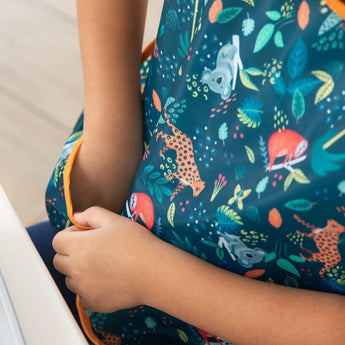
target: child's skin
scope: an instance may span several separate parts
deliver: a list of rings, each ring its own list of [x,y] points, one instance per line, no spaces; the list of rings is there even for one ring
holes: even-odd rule
[[[74,215],[76,220],[81,225],[89,226],[95,230],[80,231],[74,226],[58,233],[53,240],[53,246],[57,253],[54,259],[55,268],[66,275],[66,285],[81,297],[82,302],[86,308],[102,312],[110,312],[143,304],[154,307],[238,345],[339,345],[345,342],[345,297],[340,295],[290,288],[249,279],[214,266],[157,238],[140,224],[100,207],[87,208],[92,205],[98,205],[119,213],[124,204],[142,154],[142,119],[139,86],[139,65],[146,1],[130,0],[77,0],[85,89],[85,119],[84,142],[73,169],[71,187],[74,210],[87,210]]]

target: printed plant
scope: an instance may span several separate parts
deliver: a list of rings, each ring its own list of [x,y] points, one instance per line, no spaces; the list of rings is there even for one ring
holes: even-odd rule
[[[245,98],[245,100],[241,103],[241,107],[238,108],[238,117],[241,122],[251,128],[256,128],[260,126],[261,124],[262,119],[261,118],[261,114],[263,114],[263,102],[259,99],[252,96],[250,96]]]
[[[165,185],[169,183],[169,181],[163,176],[162,176],[161,172],[156,171],[152,171],[154,170],[154,166],[153,165],[149,165],[144,168],[143,173],[141,177],[145,186],[147,186],[148,189],[151,196],[156,196],[157,199],[161,204],[163,200],[163,196],[165,195],[169,197],[172,195],[172,191]]]

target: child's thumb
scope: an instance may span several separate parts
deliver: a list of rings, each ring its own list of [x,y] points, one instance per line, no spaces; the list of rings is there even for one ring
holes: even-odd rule
[[[93,229],[97,227],[99,225],[97,219],[99,219],[99,217],[97,207],[92,207],[82,212],[75,212],[73,215],[72,222],[79,228],[85,230]]]

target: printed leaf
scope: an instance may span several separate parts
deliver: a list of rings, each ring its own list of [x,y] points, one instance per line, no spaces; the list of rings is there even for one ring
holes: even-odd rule
[[[232,20],[239,15],[243,8],[241,7],[230,7],[225,9],[224,9],[220,12],[217,14],[216,21],[219,23],[226,23]]]
[[[316,71],[312,71],[311,73],[320,80],[325,83],[332,82],[333,82],[333,79],[331,75],[323,71],[319,70],[314,70]]]
[[[283,258],[279,258],[281,259],[278,259],[276,263],[277,263],[278,267],[279,267],[284,270],[290,273],[294,274],[299,277],[300,275],[298,271],[294,265],[289,261]]]
[[[301,29],[304,30],[308,24],[309,22],[310,12],[310,8],[307,2],[307,1],[303,0],[299,8],[297,18],[298,16],[298,23]]]
[[[294,95],[292,101],[292,111],[293,115],[297,120],[297,121],[302,118],[305,114],[306,107],[305,104],[305,100],[303,95],[298,88],[297,88],[294,93]]]
[[[335,13],[336,12],[331,12],[324,21],[320,27],[318,34],[320,36],[322,35],[333,28],[337,25],[342,21],[342,18]]]
[[[216,21],[217,16],[223,9],[223,4],[221,0],[215,0],[212,5],[209,11],[209,19],[210,23],[215,23]]]
[[[322,86],[321,86],[316,95],[314,103],[317,104],[330,95],[334,88],[334,83],[335,82],[331,81],[326,83]]]
[[[304,199],[294,199],[296,200],[292,200],[284,204],[285,207],[291,210],[296,211],[300,211],[300,212],[304,211],[308,211],[312,209],[315,203],[311,202],[310,200]]]
[[[218,131],[218,135],[219,139],[223,141],[223,145],[225,145],[225,141],[228,137],[228,127],[226,122],[225,122],[219,127]]]
[[[161,175],[161,173],[159,172],[153,172],[153,173],[149,175],[149,179],[154,180],[160,177]]]
[[[243,85],[249,89],[256,90],[254,91],[259,91],[259,90],[255,84],[251,81],[250,77],[246,71],[244,70],[240,70],[240,78]]]
[[[169,222],[172,226],[173,228],[174,226],[174,218],[176,207],[174,202],[172,202],[168,209],[167,216],[167,218]]]
[[[292,171],[286,178],[284,184],[284,191],[286,192],[288,188],[289,188],[294,179],[294,175]]]
[[[255,6],[254,1],[255,0],[241,0],[244,2],[254,7]]]
[[[224,250],[222,248],[219,247],[216,249],[216,253],[219,259],[222,260],[223,260],[224,256]]]
[[[172,195],[172,191],[166,186],[162,185],[160,185],[160,190],[161,188],[162,193],[170,197]]]
[[[266,263],[270,262],[276,259],[276,253],[274,252],[270,252],[272,253],[267,254],[264,261]]]
[[[281,17],[281,13],[278,11],[269,11],[265,12],[266,16],[273,21],[278,21]]]
[[[280,228],[282,224],[282,218],[279,212],[276,208],[273,208],[269,213],[268,222],[269,220],[270,224],[276,228]]]
[[[260,194],[264,192],[266,189],[269,181],[269,177],[267,176],[265,177],[261,180],[259,182],[257,185],[255,190],[258,194],[258,198],[260,199]]]
[[[238,109],[238,117],[242,123],[246,124],[248,127],[255,128],[260,126],[261,124],[261,118],[263,103],[260,99],[249,96],[241,103],[241,107],[239,108]]]
[[[287,68],[289,76],[293,79],[297,78],[298,77],[302,74],[305,69],[307,63],[308,55],[308,51],[306,46],[302,38],[299,38],[292,50],[288,58]]]
[[[255,161],[255,156],[253,150],[249,147],[245,145],[245,147],[249,161],[252,163],[256,162]]]
[[[152,197],[154,193],[154,189],[153,185],[150,180],[147,180],[147,185],[149,189],[150,194]]]
[[[302,184],[306,184],[310,183],[310,181],[305,175],[302,170],[298,169],[295,169],[293,173],[294,177],[297,182]]]
[[[283,77],[281,76],[278,78],[274,78],[275,81],[273,85],[273,88],[278,95],[280,96],[284,96],[286,94],[287,90],[286,84]]]
[[[248,19],[244,19],[242,23],[242,31],[244,35],[245,36],[247,37],[248,36],[253,32],[255,27],[255,23],[254,19],[250,18],[246,18]]]
[[[293,261],[299,263],[304,263],[306,260],[300,256],[292,255],[290,255],[289,258]]]
[[[320,84],[320,80],[311,78],[303,78],[305,79],[300,79],[292,82],[289,84],[288,91],[291,96],[293,96],[295,92],[296,89],[299,89],[303,96],[307,96],[308,95],[314,90],[316,86]]]
[[[188,343],[188,337],[184,331],[180,329],[177,329],[177,332],[180,338],[184,343]]]
[[[344,193],[345,195],[345,180],[342,180],[337,186],[338,189],[340,193],[339,197],[341,197]]]
[[[299,285],[296,279],[292,277],[286,277],[284,280],[285,285],[289,287],[298,288],[299,286]]]
[[[259,76],[263,74],[263,72],[259,69],[255,67],[251,67],[246,69],[245,68],[245,72],[246,72],[250,75],[255,76]]]
[[[145,167],[143,171],[144,173],[148,173],[152,171],[154,168],[154,166],[153,165],[149,165]]]
[[[221,231],[228,232],[236,233],[243,224],[239,215],[227,205],[222,205],[217,209],[216,214],[216,223],[217,229]]]
[[[161,190],[159,185],[158,184],[154,184],[154,191],[158,201],[160,202],[158,203],[162,203],[163,199],[163,194]]]
[[[285,46],[282,33],[279,29],[275,34],[274,37],[274,41],[275,45],[279,48],[283,48]]]
[[[271,23],[268,23],[261,29],[257,37],[254,48],[254,53],[256,53],[263,49],[269,41],[271,38],[273,34],[275,29],[275,25]]]
[[[254,279],[259,277],[263,275],[266,272],[265,269],[257,269],[250,271],[246,272],[244,276],[248,278]]]
[[[204,240],[202,240],[202,244],[203,243],[207,245],[215,248],[219,247],[217,243],[216,245],[216,243]]]
[[[162,111],[160,98],[159,97],[156,91],[154,90],[152,91],[152,95],[153,101],[155,106],[159,113],[160,112]]]

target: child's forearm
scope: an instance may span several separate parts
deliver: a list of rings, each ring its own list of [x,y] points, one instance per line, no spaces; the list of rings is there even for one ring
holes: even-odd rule
[[[161,249],[157,249],[156,256],[160,258],[154,261],[154,272],[146,294],[148,304],[196,326],[219,336],[238,345],[336,345],[345,343],[345,297],[339,295],[291,288],[257,281],[234,274],[214,266],[166,243],[161,243]]]
[[[71,178],[71,193],[75,210],[81,210],[93,205],[99,205],[118,212],[122,207],[129,190],[142,154],[142,137],[143,127],[140,88],[140,63],[143,32],[145,20],[147,0],[102,0],[98,1],[90,0],[77,0],[78,19],[82,62],[83,67],[85,103],[84,134],[84,141],[73,168]]]

